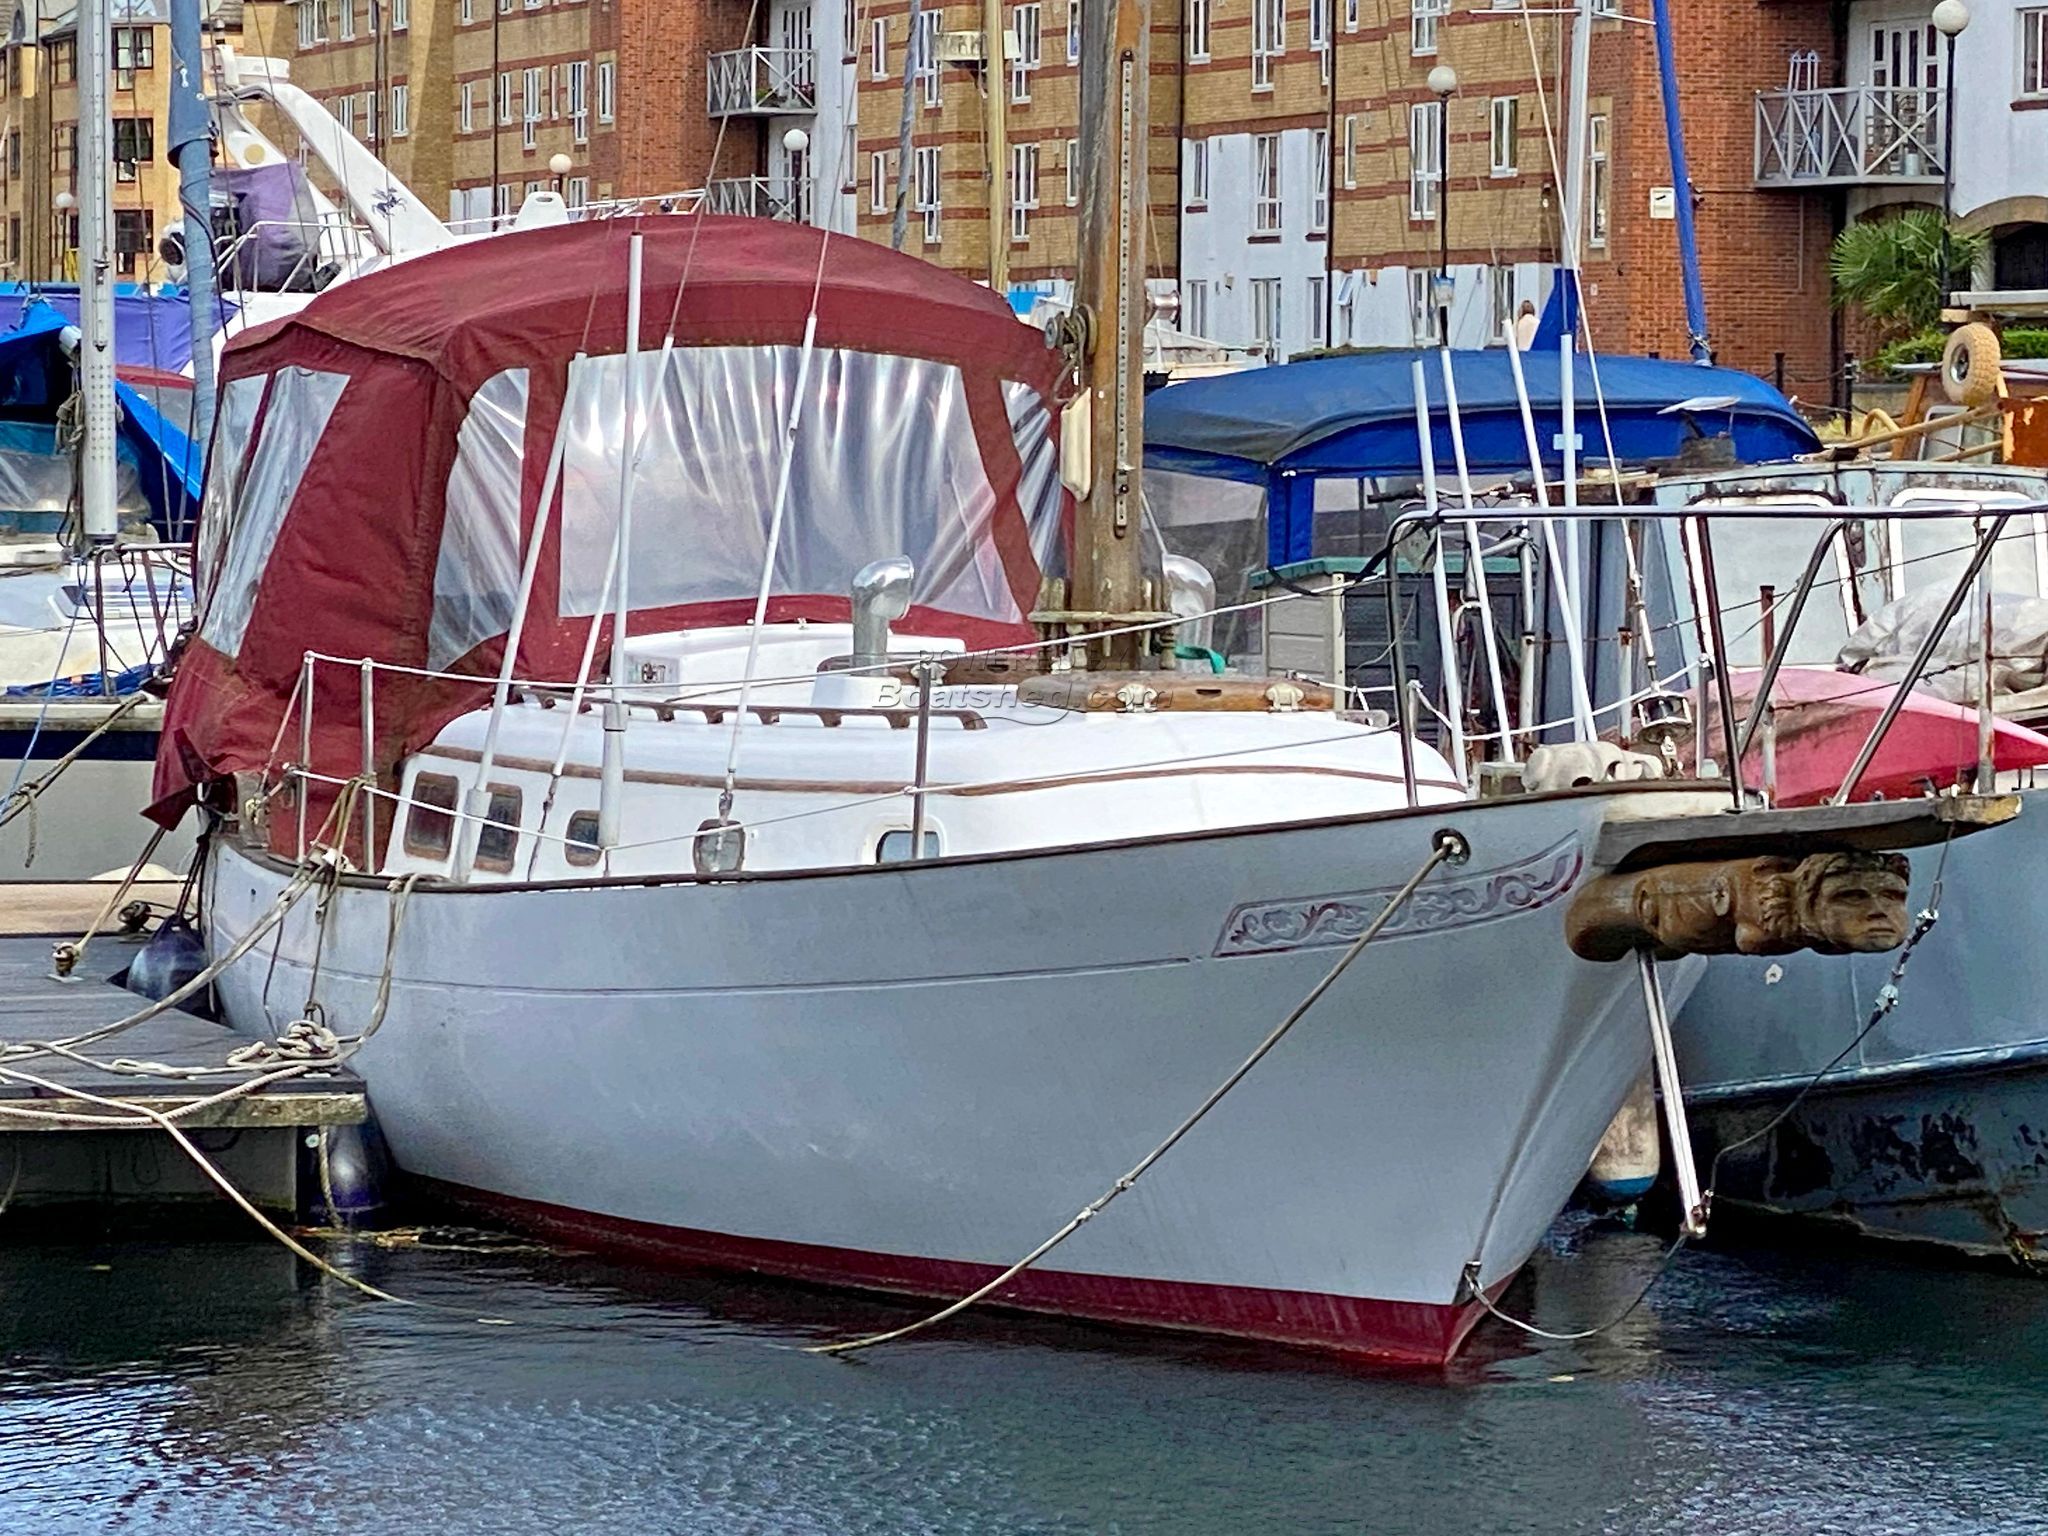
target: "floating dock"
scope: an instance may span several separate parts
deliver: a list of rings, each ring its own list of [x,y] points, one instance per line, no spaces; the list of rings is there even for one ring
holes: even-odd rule
[[[57,1114],[107,1116],[116,1113],[87,1095],[172,1113],[242,1080],[227,1073],[191,1080],[116,1071],[47,1052],[0,1061],[0,1066],[44,1080],[50,1087],[0,1077],[0,1207],[208,1201],[227,1207],[225,1197],[195,1162],[155,1124],[109,1125],[53,1118]],[[94,937],[69,980],[54,978],[52,945],[78,936],[106,896],[104,884],[69,887],[0,886],[0,973],[0,1044],[61,1040],[108,1025],[146,1007],[146,1000],[114,983],[140,949],[140,939],[115,933]],[[304,1208],[319,1190],[302,1188],[303,1151],[317,1147],[326,1128],[359,1124],[368,1117],[363,1083],[344,1067],[309,1072],[177,1117],[196,1145],[254,1204],[290,1215]],[[245,1039],[194,1013],[173,1009],[80,1050],[101,1062],[124,1059],[181,1068],[220,1067]],[[55,931],[23,934],[30,925]]]

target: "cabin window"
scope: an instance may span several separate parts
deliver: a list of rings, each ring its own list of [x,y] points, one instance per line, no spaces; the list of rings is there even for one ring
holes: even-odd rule
[[[907,829],[894,829],[882,833],[875,850],[874,863],[908,862],[912,859],[912,832]],[[941,846],[940,834],[934,830],[927,829],[923,834],[923,858],[930,859],[939,857]]]
[[[588,867],[597,865],[603,851],[599,842],[599,818],[597,812],[585,810],[574,813],[568,822],[564,852],[566,860],[571,866]]]
[[[518,840],[518,827],[521,811],[522,795],[517,788],[504,785],[491,785],[485,822],[478,827],[475,862],[477,869],[500,873],[511,872]]]
[[[427,859],[444,859],[451,850],[458,793],[458,783],[452,776],[422,772],[414,780],[404,836],[404,847],[407,853]]]

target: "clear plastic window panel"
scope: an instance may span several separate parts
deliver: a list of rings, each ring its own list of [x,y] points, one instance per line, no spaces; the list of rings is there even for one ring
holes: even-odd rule
[[[218,583],[211,590],[199,638],[228,656],[238,654],[268,558],[307,466],[350,376],[290,367],[275,375],[261,436],[239,491],[233,523],[221,561]]]
[[[822,348],[814,354],[802,400],[797,400],[799,347],[689,347],[671,353],[657,380],[658,353],[641,356],[643,447],[635,496],[629,601],[638,609],[753,597],[760,582],[791,409],[800,408],[783,526],[770,595],[845,594],[857,569],[879,557],[906,554],[917,566],[912,603],[971,617],[1011,622],[1024,619],[998,555],[994,531],[996,501],[974,436],[965,385],[955,366],[924,360]],[[561,612],[567,618],[606,609],[605,579],[616,537],[625,411],[625,359],[610,355],[573,364],[564,482]],[[1060,501],[1046,450],[1050,431],[1013,392],[1008,408],[1025,462],[1024,514],[1030,547],[1043,553],[1057,541]]]
[[[220,390],[214,445],[204,492],[196,548],[196,570],[203,591],[211,591],[213,574],[238,502],[242,478],[247,464],[251,433],[269,373],[230,380]]]
[[[445,522],[437,561],[427,665],[444,669],[480,643],[507,633],[511,627],[521,568],[521,501],[529,391],[529,371],[521,367],[495,374],[476,391],[458,434],[456,458],[447,485]]]

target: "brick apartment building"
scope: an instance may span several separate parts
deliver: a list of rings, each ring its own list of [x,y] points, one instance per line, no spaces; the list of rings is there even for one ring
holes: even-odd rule
[[[1074,265],[1079,0],[994,0],[1008,45],[993,68],[975,62],[989,17],[983,0],[691,0],[313,0],[252,4],[252,49],[292,57],[295,77],[380,151],[422,196],[460,220],[505,213],[552,179],[550,157],[569,156],[569,202],[701,189],[716,210],[798,219],[888,242],[902,195],[905,249],[983,279],[998,229],[1013,286],[1063,295]],[[1429,288],[1447,215],[1455,343],[1490,344],[1523,301],[1545,302],[1560,255],[1561,112],[1572,22],[1555,7],[1445,0],[1153,0],[1149,247],[1154,274],[1179,281],[1183,327],[1283,356],[1321,345],[1406,345],[1435,335]],[[1775,377],[1808,401],[1836,394],[1842,356],[1862,341],[1830,304],[1826,254],[1844,222],[1940,197],[1945,58],[1920,0],[1670,0],[1711,342],[1719,360]],[[1689,349],[1654,35],[1616,0],[1603,0],[1592,34],[1583,273],[1591,326],[1601,347],[1681,356]],[[1997,274],[2048,277],[2048,189],[2027,184],[2047,152],[2048,8],[1987,0],[1960,45],[1956,213],[1997,235]],[[1440,63],[1456,69],[1457,91],[1439,99],[1428,78]],[[989,90],[1008,144],[991,165]],[[1437,164],[1440,112],[1448,115],[1448,167]]]
[[[77,217],[75,206],[78,146],[78,72],[87,63],[79,57],[75,7],[50,0],[12,0],[0,51],[0,253],[6,279],[21,281],[71,281],[76,279]],[[180,219],[177,172],[169,157],[168,110],[171,57],[168,0],[126,0],[112,29],[112,57],[102,66],[109,71],[113,119],[113,238],[117,273],[124,280],[157,280],[165,275],[156,252],[157,236]],[[241,7],[237,0],[212,0],[202,6],[208,33],[235,42],[241,33]]]

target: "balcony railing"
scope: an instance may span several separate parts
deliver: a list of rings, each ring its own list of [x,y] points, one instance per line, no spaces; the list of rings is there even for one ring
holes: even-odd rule
[[[710,213],[767,218],[800,223],[809,223],[812,203],[810,182],[806,181],[792,183],[784,179],[763,177],[712,179],[705,189],[706,204]]]
[[[1944,94],[1931,88],[1855,86],[1825,89],[1760,91],[1756,97],[1755,182],[1764,187],[1941,183]]]
[[[712,117],[777,115],[815,112],[814,51],[750,47],[709,56],[708,111]]]

